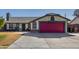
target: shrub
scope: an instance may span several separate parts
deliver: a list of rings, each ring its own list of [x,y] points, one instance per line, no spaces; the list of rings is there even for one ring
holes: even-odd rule
[[[0,20],[0,30],[4,25],[4,19],[2,17]]]

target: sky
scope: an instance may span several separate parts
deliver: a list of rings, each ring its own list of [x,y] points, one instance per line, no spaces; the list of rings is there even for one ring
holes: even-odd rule
[[[66,13],[66,17],[72,20],[74,17],[74,15],[73,14],[75,9],[0,9],[0,16],[6,17],[5,16],[8,11],[12,17],[13,15],[15,17],[16,16],[21,17],[19,16],[24,17],[39,17],[44,15],[48,13],[55,13],[59,14],[63,16],[65,16]]]

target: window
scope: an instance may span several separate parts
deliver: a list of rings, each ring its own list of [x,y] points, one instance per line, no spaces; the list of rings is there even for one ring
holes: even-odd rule
[[[16,24],[13,24],[13,28],[15,31],[16,25]]]
[[[9,29],[12,30],[18,30],[19,28],[19,24],[9,24]]]
[[[36,29],[36,22],[33,22],[33,28]]]
[[[9,29],[13,29],[13,24],[9,24]]]
[[[54,16],[51,16],[51,21],[54,21]]]
[[[18,25],[17,23],[15,28],[17,32],[19,29],[19,24]]]

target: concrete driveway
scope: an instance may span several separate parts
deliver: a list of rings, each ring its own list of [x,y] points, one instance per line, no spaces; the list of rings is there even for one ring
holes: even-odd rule
[[[7,48],[12,49],[45,49],[58,48],[64,48],[62,49],[67,48],[79,48],[79,33],[36,33],[38,32],[34,33],[26,32],[27,33],[23,33],[23,35],[16,41],[11,45]]]

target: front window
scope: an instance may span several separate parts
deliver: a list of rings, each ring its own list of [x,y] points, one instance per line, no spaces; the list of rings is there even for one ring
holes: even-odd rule
[[[9,24],[9,29],[12,30],[19,30],[19,24]]]
[[[19,24],[16,24],[16,25],[15,29],[18,30],[19,30]]]
[[[9,29],[13,29],[13,24],[9,24]]]
[[[36,22],[33,22],[33,28],[36,29]]]

